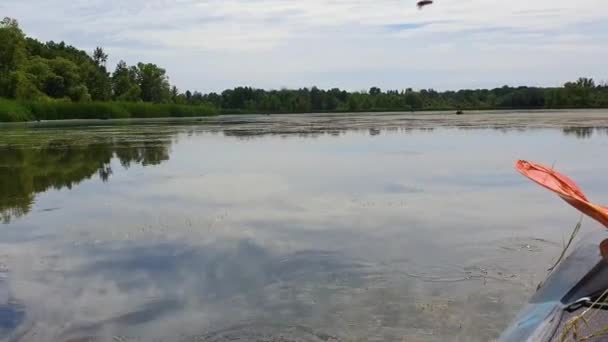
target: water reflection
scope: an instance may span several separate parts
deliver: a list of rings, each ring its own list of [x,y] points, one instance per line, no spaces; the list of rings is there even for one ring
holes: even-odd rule
[[[8,144],[0,146],[0,204],[0,217],[5,224],[10,222],[12,218],[23,216],[29,212],[37,194],[52,189],[59,190],[63,188],[69,189],[83,181],[91,178],[96,175],[104,182],[110,178],[113,172],[110,164],[113,157],[117,157],[124,168],[129,168],[132,164],[151,165],[157,165],[169,159],[169,142],[165,140],[152,140],[144,139],[140,142],[124,141],[117,141],[110,138],[101,141],[81,141],[76,143],[72,140],[60,139],[52,139],[39,144],[27,145]]]
[[[224,328],[235,329],[234,322],[256,322],[257,329],[251,329],[251,336],[242,336],[247,340],[260,333],[263,326],[281,329],[299,321],[300,334],[313,331],[307,325],[329,315],[340,306],[348,306],[348,293],[354,289],[372,285],[379,276],[381,268],[352,259],[333,251],[307,250],[291,253],[278,253],[248,240],[243,240],[199,246],[176,243],[143,244],[139,243],[84,246],[63,256],[72,260],[78,266],[59,272],[43,272],[27,273],[22,270],[16,271],[23,286],[15,290],[20,297],[26,298],[28,323],[15,329],[23,319],[23,311],[18,316],[13,306],[12,320],[5,320],[4,324],[15,330],[12,336],[19,336],[23,342],[44,335],[46,341],[111,341],[114,336],[128,336],[142,340],[180,341],[190,335],[193,342],[199,334],[220,334]],[[29,301],[46,297],[43,307]],[[49,317],[47,310],[52,310],[53,315]]]
[[[18,328],[25,320],[25,307],[20,302],[13,298],[6,283],[6,274],[0,271],[0,340],[5,338]]]
[[[596,130],[600,130],[599,128],[589,127],[567,127],[563,129],[563,133],[568,136],[569,135],[575,136],[576,137],[582,139],[590,138]],[[606,129],[602,130],[602,131],[606,132]]]
[[[418,116],[407,114],[218,117],[191,122],[121,124],[108,122],[94,127],[76,126],[2,130],[0,137],[0,210],[6,218],[0,236],[0,340],[23,341],[279,341],[486,341],[494,339],[533,291],[560,250],[562,235],[569,234],[579,215],[519,177],[512,169],[513,160],[524,158],[558,164],[598,198],[608,198],[608,188],[602,180],[608,170],[597,161],[605,152],[605,138],[596,128],[606,127],[606,114],[584,112],[559,116],[553,114],[439,115]]]

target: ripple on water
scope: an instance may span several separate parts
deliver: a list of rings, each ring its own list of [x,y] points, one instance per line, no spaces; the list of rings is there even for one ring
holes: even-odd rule
[[[513,238],[507,239],[500,243],[500,248],[503,250],[513,252],[524,252],[537,253],[542,252],[546,249],[553,249],[561,247],[559,243],[540,238],[524,237]]]

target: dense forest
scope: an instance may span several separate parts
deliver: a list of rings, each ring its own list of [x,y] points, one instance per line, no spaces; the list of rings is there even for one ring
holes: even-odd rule
[[[19,121],[35,119],[107,118],[206,115],[216,113],[294,113],[348,111],[408,111],[431,110],[570,108],[608,108],[608,85],[595,83],[592,78],[581,78],[562,87],[550,88],[504,86],[500,88],[451,91],[419,90],[407,89],[385,90],[375,87],[360,92],[350,92],[336,88],[325,90],[314,87],[297,89],[265,90],[248,87],[239,87],[218,93],[203,94],[196,91],[181,92],[170,84],[166,70],[152,63],[138,63],[132,66],[121,60],[111,71],[107,68],[108,55],[100,46],[89,54],[63,42],[41,42],[24,34],[15,19],[5,18],[0,24],[0,99],[0,121]]]
[[[117,101],[194,104],[201,104],[203,99],[192,97],[186,99],[184,94],[179,94],[176,87],[171,86],[165,70],[152,63],[138,63],[132,66],[127,65],[124,61],[120,61],[112,73],[108,72],[106,64],[109,57],[100,46],[94,50],[91,55],[63,42],[57,43],[52,41],[44,43],[32,38],[26,37],[19,27],[18,21],[6,17],[0,24],[0,93],[2,97],[23,100],[38,100],[47,98],[68,99],[75,102],[98,101]]]
[[[424,89],[416,91],[410,88],[402,90],[389,90],[385,91],[373,86],[369,91],[349,92],[338,89],[324,90],[314,87],[295,90],[275,90],[269,91],[247,87],[240,87],[217,94],[214,93],[203,95],[203,100],[211,103],[226,113],[257,112],[282,112],[289,113],[293,112],[374,111],[401,111],[479,109],[531,109],[554,108],[608,108],[608,84],[596,85],[593,79],[581,78],[574,82],[569,82],[559,88],[512,87],[506,86],[490,90],[486,89],[449,91],[439,92],[432,89]]]
[[[202,99],[202,93],[186,98],[186,94],[180,94],[175,86],[171,86],[165,70],[152,63],[140,63],[130,66],[123,61],[119,62],[112,73],[107,68],[108,56],[101,47],[96,48],[90,55],[85,52],[63,42],[57,43],[52,41],[44,43],[26,36],[15,19],[5,18],[0,23],[0,99],[0,121],[22,121],[34,119],[115,118],[177,116],[192,116],[214,114],[216,110]]]

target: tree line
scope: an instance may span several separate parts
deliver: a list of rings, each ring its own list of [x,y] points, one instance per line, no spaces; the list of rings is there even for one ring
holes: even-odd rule
[[[123,61],[119,62],[114,71],[110,73],[106,65],[108,56],[101,47],[96,48],[90,55],[85,52],[63,42],[57,43],[53,41],[43,43],[33,38],[26,37],[15,19],[6,18],[0,22],[0,82],[0,97],[22,100],[61,99],[68,99],[75,102],[88,101],[121,101],[165,103],[175,102],[176,88],[171,86],[165,70],[152,63],[138,63],[130,67]]]
[[[504,86],[499,88],[451,91],[401,89],[385,90],[375,87],[362,91],[350,92],[336,88],[325,90],[316,87],[295,89],[266,90],[249,87],[238,87],[218,93],[182,92],[170,84],[166,70],[152,63],[138,63],[132,66],[121,60],[111,72],[107,67],[108,55],[100,46],[89,54],[63,42],[57,43],[52,41],[44,43],[25,35],[15,19],[5,18],[0,25],[0,97],[22,101],[36,101],[58,99],[74,102],[141,102],[184,105],[211,105],[225,113],[290,113],[352,111],[400,111],[474,109],[597,108],[608,107],[608,85],[596,83],[592,78],[582,78],[555,88],[521,87]]]
[[[214,93],[203,95],[203,100],[213,104],[227,113],[252,112],[283,112],[287,113],[298,112],[325,112],[342,111],[346,112],[369,111],[407,111],[430,110],[499,109],[587,108],[608,108],[608,86],[604,84],[596,85],[594,80],[589,78],[580,78],[574,82],[569,82],[560,88],[517,87],[504,86],[500,88],[451,91],[438,92],[432,89],[424,89],[416,91],[410,88],[402,90],[390,90],[384,91],[377,87],[372,87],[367,91],[349,92],[336,88],[329,90],[323,90],[316,87],[293,90],[286,89],[269,91],[247,87],[239,87],[225,91],[220,94]]]

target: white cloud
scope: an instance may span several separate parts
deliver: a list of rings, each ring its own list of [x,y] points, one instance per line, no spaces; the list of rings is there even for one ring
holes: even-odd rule
[[[82,48],[91,49],[98,45],[106,47],[114,62],[122,57],[132,64],[140,60],[156,62],[166,67],[175,83],[182,88],[193,88],[208,91],[245,84],[261,87],[340,86],[352,89],[366,88],[372,85],[394,88],[415,87],[455,88],[527,83],[554,85],[581,75],[606,78],[604,65],[608,52],[605,42],[608,34],[608,2],[601,0],[568,1],[564,0],[440,0],[421,11],[417,10],[413,0],[318,0],[296,1],[274,0],[191,0],[120,1],[13,0],[11,4],[0,5],[4,14],[19,18],[27,33],[44,40],[65,40]]]

